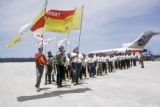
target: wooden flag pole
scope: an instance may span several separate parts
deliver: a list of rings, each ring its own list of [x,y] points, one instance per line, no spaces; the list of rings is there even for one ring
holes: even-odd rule
[[[80,47],[81,34],[82,28],[82,21],[84,9],[84,4],[82,7],[82,15],[81,20],[80,31],[79,35],[78,48]]]
[[[67,40],[65,46],[64,51],[66,51],[67,46],[70,34],[70,31],[67,36]]]
[[[70,55],[71,53],[71,38],[69,36],[70,44]]]
[[[46,13],[47,3],[48,5],[48,0],[45,0],[44,7],[44,13]],[[45,25],[43,28],[43,33],[42,31],[43,36],[42,43],[42,49],[43,47],[43,42],[45,31]],[[44,21],[46,19],[45,14],[44,16]],[[46,22],[44,22],[44,23],[45,23]]]
[[[57,36],[55,34],[55,56],[57,53]]]

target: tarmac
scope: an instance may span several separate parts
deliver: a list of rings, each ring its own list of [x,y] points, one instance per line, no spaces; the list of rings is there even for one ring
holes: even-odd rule
[[[81,80],[79,85],[75,85],[69,80],[63,83],[64,87],[60,88],[57,88],[55,83],[48,85],[44,85],[44,75],[41,83],[41,92],[36,92],[36,88],[34,87],[36,80],[35,63],[32,62],[28,63],[0,63],[0,107],[160,107],[160,61],[155,61],[153,62],[144,62],[145,68],[141,68],[139,64],[135,67],[130,68],[125,70],[117,70],[107,75],[101,76],[97,76],[96,78],[84,79],[86,80]]]

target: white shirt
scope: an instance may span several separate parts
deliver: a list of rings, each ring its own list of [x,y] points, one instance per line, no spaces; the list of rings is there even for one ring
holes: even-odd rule
[[[88,59],[88,63],[94,63],[94,58],[90,57]]]
[[[80,52],[79,54],[75,53],[71,53],[71,57],[72,59],[73,57],[72,62],[79,63],[81,63],[83,58],[83,56]],[[78,55],[78,56],[77,57],[77,55]]]

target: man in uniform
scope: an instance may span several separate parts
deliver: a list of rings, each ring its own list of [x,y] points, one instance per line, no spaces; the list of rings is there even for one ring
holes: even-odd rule
[[[52,51],[48,51],[48,57],[47,61],[48,59],[46,67],[45,80],[45,86],[47,83],[47,81],[50,85],[51,83],[51,74],[53,69],[54,63],[54,58],[51,52]]]
[[[55,60],[56,58],[56,62],[57,74],[57,88],[61,88],[62,86],[62,82],[63,76],[65,72],[64,71],[64,66],[66,59],[65,55],[64,52],[65,54],[64,47],[62,46],[60,46],[59,49],[58,55],[57,53]]]

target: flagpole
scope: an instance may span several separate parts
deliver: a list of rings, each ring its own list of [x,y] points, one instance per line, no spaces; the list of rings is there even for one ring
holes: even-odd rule
[[[67,40],[65,46],[64,51],[66,51],[67,46],[70,34],[70,31],[67,36]]]
[[[69,36],[70,44],[70,54],[71,52],[71,38]]]
[[[82,12],[81,23],[79,36],[78,45],[78,49],[80,46],[81,35],[82,27],[82,21],[84,9],[84,4],[82,7]]]
[[[55,34],[55,56],[57,53],[57,36]]]
[[[46,10],[48,2],[48,0],[45,0],[44,7],[44,14],[45,12],[44,16],[44,20],[45,20],[46,19],[45,14],[46,14]],[[43,37],[44,39],[45,29],[45,24],[44,25],[43,30],[42,35],[43,33]],[[43,38],[42,40],[42,49],[43,47]],[[46,22],[44,21],[44,24]],[[46,54],[46,53],[45,52],[45,54]]]

